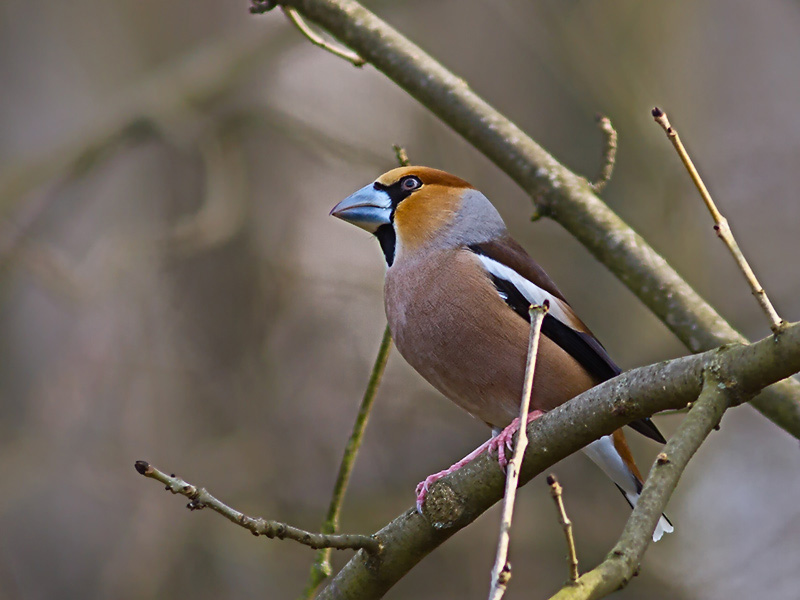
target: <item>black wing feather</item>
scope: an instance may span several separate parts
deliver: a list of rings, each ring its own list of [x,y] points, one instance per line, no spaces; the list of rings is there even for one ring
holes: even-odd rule
[[[575,330],[548,313],[542,323],[542,332],[577,361],[594,377],[601,381],[605,381],[619,375],[622,371],[612,360],[597,339],[586,333]],[[529,307],[530,303],[513,283],[496,275],[488,273],[501,297],[514,312],[530,323]],[[629,424],[633,429],[649,438],[661,443],[666,443],[665,439],[652,421],[648,418],[635,421]]]

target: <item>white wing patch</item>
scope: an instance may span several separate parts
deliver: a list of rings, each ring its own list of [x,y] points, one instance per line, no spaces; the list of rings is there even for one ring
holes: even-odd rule
[[[511,268],[497,261],[482,254],[476,254],[486,270],[493,275],[509,282],[532,304],[542,304],[547,299],[550,305],[549,314],[568,326],[572,327],[572,319],[562,306],[562,301],[524,277]]]

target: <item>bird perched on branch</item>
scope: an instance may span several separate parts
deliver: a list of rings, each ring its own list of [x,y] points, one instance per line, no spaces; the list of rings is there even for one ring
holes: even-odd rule
[[[431,483],[466,463],[487,448],[495,449],[503,463],[505,447],[516,432],[528,347],[530,305],[549,301],[549,312],[544,318],[531,399],[531,420],[621,372],[600,343],[578,317],[548,275],[509,234],[499,213],[484,195],[462,179],[437,169],[411,166],[391,170],[336,205],[330,213],[375,235],[386,259],[385,308],[390,330],[399,352],[415,370],[450,400],[491,427],[495,437],[451,468],[431,476],[417,487],[419,510]],[[621,429],[590,444],[583,450],[610,477],[633,507],[642,489],[642,479]],[[631,428],[663,444],[663,436],[648,418],[631,423]],[[654,541],[674,528],[663,515],[654,533]]]

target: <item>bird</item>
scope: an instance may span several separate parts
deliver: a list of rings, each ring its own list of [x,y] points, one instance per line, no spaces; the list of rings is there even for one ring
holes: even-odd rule
[[[389,328],[398,351],[417,372],[448,399],[492,428],[492,439],[448,469],[427,478],[417,488],[417,508],[421,512],[427,490],[433,482],[464,465],[486,449],[496,450],[500,459],[519,425],[517,417],[522,393],[530,327],[529,306],[549,302],[549,311],[543,319],[532,392],[530,421],[600,383],[621,374],[621,370],[585,324],[580,319],[551,278],[510,235],[499,212],[485,195],[460,177],[431,167],[405,166],[388,171],[337,204],[329,214],[375,235],[385,260],[384,305]],[[644,482],[621,429],[590,443],[583,451],[615,483],[632,508],[636,505]],[[633,429],[662,444],[666,441],[650,418],[629,423]],[[652,536],[656,542],[674,527],[663,514]]]

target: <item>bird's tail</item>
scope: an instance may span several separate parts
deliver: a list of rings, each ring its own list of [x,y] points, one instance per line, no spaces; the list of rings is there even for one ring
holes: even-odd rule
[[[634,462],[631,454],[621,430],[617,430],[614,434],[602,437],[584,448],[584,453],[608,475],[617,486],[632,508],[636,505],[642,489],[642,477]],[[662,514],[653,534],[653,541],[659,541],[664,533],[671,533],[674,529],[668,518]]]
[[[653,541],[656,542],[660,540],[665,533],[671,533],[674,531],[674,527],[668,517],[664,514],[662,514],[657,524],[653,534]],[[639,493],[631,494],[622,489],[618,484],[617,486],[632,508],[634,508],[639,498]]]

